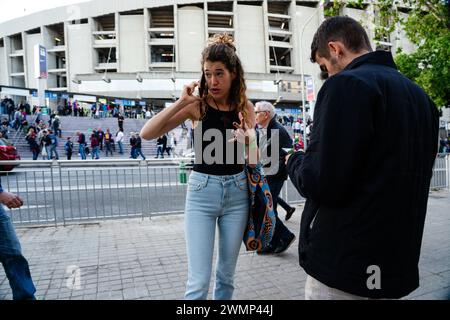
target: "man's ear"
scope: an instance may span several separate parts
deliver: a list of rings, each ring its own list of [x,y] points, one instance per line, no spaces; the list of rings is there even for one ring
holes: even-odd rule
[[[331,41],[329,42],[328,43],[328,47],[332,56],[334,55],[337,57],[341,57],[344,53],[344,47],[342,43],[338,41]]]

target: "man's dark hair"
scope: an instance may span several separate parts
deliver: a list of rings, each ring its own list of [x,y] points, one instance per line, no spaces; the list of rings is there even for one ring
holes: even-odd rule
[[[371,52],[372,50],[369,39],[365,30],[357,21],[349,17],[337,16],[326,19],[320,26],[314,36],[311,46],[311,61],[316,63],[316,53],[321,57],[328,59],[330,56],[328,48],[328,43],[331,41],[340,41],[344,44],[346,48],[355,53],[359,52],[364,49],[365,49]]]

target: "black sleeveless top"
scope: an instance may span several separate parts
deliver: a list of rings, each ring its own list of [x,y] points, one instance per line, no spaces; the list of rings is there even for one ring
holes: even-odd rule
[[[214,175],[233,175],[242,172],[244,168],[243,145],[236,142],[227,142],[233,137],[232,130],[234,129],[233,122],[239,123],[239,118],[238,114],[235,110],[231,111],[220,111],[208,105],[205,116],[197,125],[193,132],[194,140],[193,138],[196,158],[193,170],[197,172]]]

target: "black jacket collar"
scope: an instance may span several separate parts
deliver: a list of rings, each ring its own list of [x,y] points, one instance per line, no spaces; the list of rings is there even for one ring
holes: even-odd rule
[[[277,123],[276,116],[274,116],[270,121],[267,127],[267,130],[270,131],[270,129],[274,128],[274,126],[275,128]]]
[[[397,69],[391,53],[386,51],[375,51],[363,55],[356,58],[346,66],[345,70],[349,70],[354,69],[364,64],[377,64],[382,65],[396,69]]]

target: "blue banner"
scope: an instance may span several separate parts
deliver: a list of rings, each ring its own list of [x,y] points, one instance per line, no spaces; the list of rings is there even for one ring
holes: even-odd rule
[[[45,47],[39,45],[39,77],[42,78],[47,78],[48,75],[47,70],[47,53]]]
[[[51,99],[52,100],[56,100],[58,98],[58,94],[56,93],[49,92],[45,92],[45,98]]]

